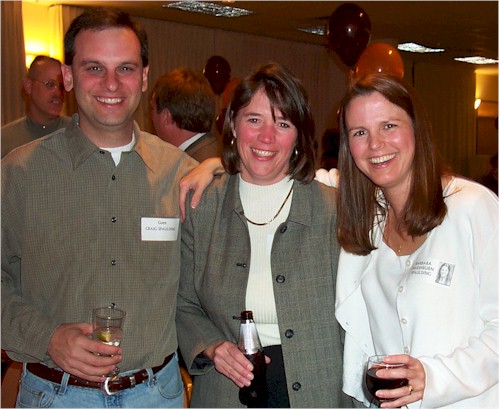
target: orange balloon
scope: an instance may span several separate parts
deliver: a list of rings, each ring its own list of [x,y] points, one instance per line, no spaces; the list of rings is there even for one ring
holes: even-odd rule
[[[389,44],[382,42],[374,42],[365,48],[358,61],[354,73],[354,77],[359,77],[367,74],[382,73],[396,76],[402,79],[404,76],[404,66],[403,61],[397,49]]]

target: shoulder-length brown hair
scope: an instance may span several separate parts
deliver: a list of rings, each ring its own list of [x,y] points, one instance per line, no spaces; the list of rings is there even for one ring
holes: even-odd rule
[[[403,109],[411,118],[415,140],[415,152],[413,162],[410,192],[401,216],[399,229],[403,230],[413,237],[426,234],[442,222],[446,214],[446,206],[444,202],[441,181],[443,170],[442,162],[432,140],[432,130],[424,108],[412,88],[398,78],[382,74],[373,74],[356,79],[350,84],[340,105],[338,117],[340,135],[338,215],[337,234],[339,243],[346,251],[365,256],[375,249],[372,236],[375,215],[385,216],[387,210],[377,200],[378,187],[357,168],[351,155],[349,147],[349,136],[346,121],[346,111],[350,103],[355,97],[378,92],[393,104]]]
[[[222,162],[226,171],[230,174],[235,174],[239,172],[240,164],[240,158],[237,148],[237,143],[230,144],[233,138],[231,125],[236,119],[238,112],[249,104],[251,100],[258,90],[263,90],[269,99],[274,119],[274,109],[278,110],[297,128],[297,139],[295,148],[289,161],[289,168],[287,173],[291,178],[303,183],[310,183],[314,177],[316,166],[316,147],[314,139],[314,123],[310,105],[307,94],[301,82],[286,68],[276,63],[269,63],[258,68],[238,85],[226,113],[223,131],[223,141]]]

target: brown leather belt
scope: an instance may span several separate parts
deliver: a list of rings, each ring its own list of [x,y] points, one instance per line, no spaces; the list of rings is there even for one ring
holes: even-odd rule
[[[131,388],[148,380],[149,376],[146,369],[143,369],[135,373],[118,377],[114,380],[109,382],[108,385],[109,390],[115,392]],[[51,368],[39,363],[27,363],[27,370],[39,377],[57,384],[61,384],[63,378],[64,372],[53,368]],[[70,375],[68,382],[69,385],[88,388],[102,389],[104,383],[95,382],[89,381]],[[155,374],[165,367],[173,357],[174,352],[165,358],[164,362],[160,365],[152,368],[152,372]]]

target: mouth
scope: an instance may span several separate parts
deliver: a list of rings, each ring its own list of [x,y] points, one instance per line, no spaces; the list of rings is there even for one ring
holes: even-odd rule
[[[109,105],[114,105],[122,103],[124,100],[123,98],[113,97],[96,97],[97,101]]]
[[[277,154],[275,153],[277,152],[262,150],[252,148],[252,152],[258,156],[261,157],[271,157]]]
[[[390,154],[386,155],[378,157],[373,157],[368,159],[369,162],[375,165],[379,165],[387,162],[393,159],[396,155],[397,154]]]

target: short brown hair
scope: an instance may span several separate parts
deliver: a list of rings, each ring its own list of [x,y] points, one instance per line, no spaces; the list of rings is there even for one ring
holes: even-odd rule
[[[157,81],[152,92],[152,101],[157,112],[161,113],[164,109],[168,109],[173,119],[179,128],[194,132],[209,132],[212,128],[215,118],[215,96],[208,81],[202,73],[188,68],[180,67],[161,76]]]
[[[286,68],[276,63],[270,63],[259,67],[251,74],[241,81],[235,90],[232,100],[227,110],[223,130],[223,145],[222,162],[228,174],[235,174],[239,172],[240,158],[235,144],[231,145],[232,135],[231,125],[240,110],[248,105],[253,97],[259,90],[263,90],[269,99],[271,106],[271,110],[274,116],[274,109],[278,109],[297,129],[297,140],[296,145],[297,155],[292,155],[289,162],[288,175],[292,178],[304,183],[310,183],[314,177],[316,166],[316,145],[314,141],[314,123],[307,94],[301,82]]]

